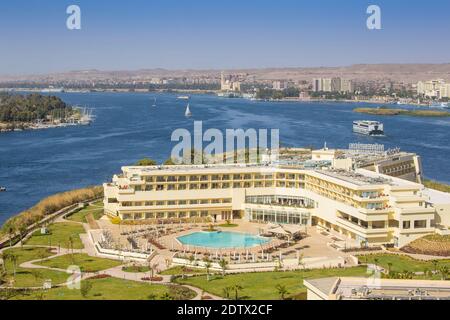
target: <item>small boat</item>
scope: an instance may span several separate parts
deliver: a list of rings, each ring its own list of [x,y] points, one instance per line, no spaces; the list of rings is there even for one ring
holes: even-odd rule
[[[185,116],[189,118],[190,116],[191,118],[192,114],[190,110],[190,106],[188,102],[188,104],[185,112]]]
[[[156,107],[157,105],[156,104],[157,100],[155,97],[154,100],[152,107]]]
[[[353,124],[353,132],[366,135],[373,136],[384,136],[384,130],[383,125],[382,123],[377,121],[362,120],[360,121],[354,121]]]
[[[6,192],[7,191],[6,187],[0,187],[0,192]]]
[[[191,98],[188,96],[178,96],[177,99],[182,100],[188,100]]]

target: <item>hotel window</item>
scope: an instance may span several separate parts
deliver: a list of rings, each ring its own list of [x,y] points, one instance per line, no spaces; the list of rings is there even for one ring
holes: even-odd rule
[[[197,217],[198,216],[198,212],[196,211],[191,211],[190,213],[190,217]]]
[[[186,205],[187,201],[186,203],[186,200],[179,200],[178,203],[178,205]]]
[[[154,180],[152,176],[147,176],[143,178],[145,179],[144,180],[147,182],[153,182]]]
[[[208,181],[209,180],[207,175],[203,175],[203,177],[202,175],[200,180],[203,181]]]
[[[220,180],[218,175],[212,175],[211,180],[218,181],[216,180]]]
[[[193,190],[198,189],[198,185],[196,184],[190,184],[189,186],[190,190]]]
[[[237,182],[233,183],[233,188],[241,188],[241,184]]]
[[[244,188],[250,188],[252,185],[252,183],[250,182],[245,182],[244,184]]]
[[[169,176],[167,180],[169,182],[176,182],[177,180],[175,176]]]
[[[197,200],[190,200],[189,203],[189,204],[193,205],[191,204],[198,204],[199,201]]]
[[[255,182],[255,185],[253,186],[258,187],[263,187],[264,185],[264,183],[260,181]]]
[[[153,202],[151,201],[147,201],[146,203],[145,201],[145,206],[152,206],[153,204]]]
[[[168,201],[167,205],[171,206],[176,205],[176,201],[172,200],[170,201]]]
[[[215,204],[220,203],[220,199],[212,199],[211,202],[213,204]]]
[[[157,212],[157,218],[164,218],[165,216],[165,212]]]
[[[108,203],[116,203],[119,201],[115,198],[108,198]]]
[[[414,223],[414,228],[426,228],[427,226],[427,220],[415,220]]]
[[[156,204],[157,206],[161,206],[165,205],[165,201],[157,201]]]
[[[244,177],[245,180],[251,180],[252,179],[251,174],[245,174]]]
[[[208,189],[208,184],[207,183],[203,183],[200,185],[200,189]]]
[[[168,218],[175,218],[176,216],[176,212],[169,212],[168,214]]]
[[[176,190],[176,189],[174,184],[170,184],[167,186],[167,190]]]
[[[179,218],[185,218],[186,216],[186,212],[179,212]]]
[[[223,175],[222,178],[222,180],[230,180],[230,176],[228,175]]]
[[[212,189],[219,189],[219,183],[212,183],[211,186]]]
[[[199,177],[197,176],[190,176],[189,182],[190,181],[199,181]]]
[[[179,185],[178,186],[178,190],[186,190],[186,184],[181,184]]]
[[[132,206],[132,202],[122,202],[122,206],[124,207],[128,207]]]
[[[222,187],[223,189],[228,188],[230,187],[230,183],[222,183]]]
[[[164,185],[157,185],[156,187],[156,191],[160,191],[164,190]]]
[[[224,198],[226,199],[222,199],[222,203],[231,203],[231,199],[229,198]]]
[[[209,204],[209,200],[207,199],[202,199],[201,201],[200,199],[200,204]]]
[[[288,179],[293,180],[295,179],[295,174],[288,174]]]
[[[166,178],[163,176],[157,176],[156,181],[159,182],[166,182]]]
[[[182,182],[186,181],[186,176],[179,176],[178,178],[178,182]]]
[[[285,178],[285,174],[281,173],[280,172],[277,176],[278,179],[284,179]]]
[[[236,180],[240,180],[241,178],[241,176],[237,174],[235,174],[234,176],[233,174],[233,179]]]
[[[403,221],[403,225],[402,223],[403,229],[410,229],[411,225],[410,221]]]
[[[145,191],[152,191],[153,190],[153,186],[151,185],[146,185],[145,187]]]
[[[149,219],[154,218],[154,213],[146,213],[145,215],[145,219]]]
[[[265,183],[265,187],[272,187],[273,186],[273,182],[271,181],[266,181]]]
[[[208,215],[208,211],[201,211],[201,217],[207,217]]]
[[[136,202],[135,201],[134,206],[142,206],[142,202]]]
[[[134,188],[135,191],[141,191],[142,189],[141,185],[136,185]]]

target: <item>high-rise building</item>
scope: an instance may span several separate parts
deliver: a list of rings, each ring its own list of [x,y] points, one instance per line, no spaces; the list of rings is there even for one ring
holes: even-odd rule
[[[446,83],[444,80],[440,79],[435,79],[437,80],[423,81],[419,81],[417,84],[417,93],[426,97],[442,99],[443,98],[450,98],[450,84]]]
[[[340,77],[334,77],[332,78],[317,78],[313,79],[313,91],[316,92],[353,92],[354,90],[352,81],[350,80],[341,79]]]

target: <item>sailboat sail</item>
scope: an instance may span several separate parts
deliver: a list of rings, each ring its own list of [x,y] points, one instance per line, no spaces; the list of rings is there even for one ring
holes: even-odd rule
[[[185,112],[185,116],[187,117],[191,117],[192,115],[191,110],[190,112],[189,102],[188,104]]]
[[[154,97],[154,102],[152,106],[155,107],[156,107],[156,103],[157,99],[155,98]]]

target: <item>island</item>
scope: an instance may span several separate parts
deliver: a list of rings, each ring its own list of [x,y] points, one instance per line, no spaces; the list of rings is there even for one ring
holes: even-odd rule
[[[39,94],[35,94],[24,95],[18,94],[0,93],[0,132],[13,131],[18,131],[30,129],[41,129],[68,126],[71,125],[86,125],[91,123],[91,115],[85,110],[68,105],[58,97],[54,96],[47,96]]]
[[[406,115],[411,116],[430,117],[450,117],[450,112],[445,111],[433,110],[415,110],[397,109],[393,109],[385,107],[380,107],[378,108],[357,108],[353,109],[354,112],[375,115],[383,115],[387,116]]]

